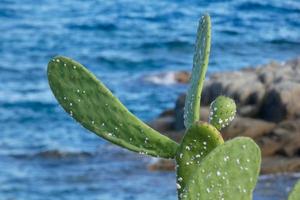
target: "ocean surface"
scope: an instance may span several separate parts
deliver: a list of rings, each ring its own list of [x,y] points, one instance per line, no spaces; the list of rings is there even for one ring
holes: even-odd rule
[[[46,78],[46,69],[48,61],[55,55],[64,55],[73,58],[86,66],[113,91],[132,112],[145,121],[153,119],[164,109],[173,107],[178,95],[186,90],[186,86],[173,83],[171,74],[167,79],[157,81],[157,73],[191,69],[194,43],[198,20],[203,13],[208,12],[212,18],[212,50],[208,73],[236,70],[245,67],[254,67],[272,60],[283,61],[300,55],[300,2],[296,0],[276,0],[194,1],[182,0],[138,1],[128,0],[120,1],[36,0],[0,0],[0,177],[0,200],[50,200],[54,199],[71,200],[172,200],[176,200],[175,177],[174,172],[149,172],[146,165],[154,161],[148,157],[128,152],[110,144],[85,130],[77,124],[61,109],[51,93]],[[279,200],[284,199],[296,179],[300,178],[299,174],[262,176],[254,195],[254,200]]]

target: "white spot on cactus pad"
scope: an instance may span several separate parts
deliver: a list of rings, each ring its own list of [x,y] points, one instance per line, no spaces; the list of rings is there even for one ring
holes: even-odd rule
[[[113,136],[113,134],[112,133],[108,133],[108,136]]]
[[[193,199],[205,200],[214,199],[250,199],[252,191],[253,191],[258,175],[260,163],[260,154],[259,149],[252,140],[243,138],[236,138],[221,145],[214,150],[204,158],[199,166],[198,171],[193,175],[195,182],[189,181],[185,188],[188,188],[188,192],[184,193],[187,197],[182,200]],[[197,192],[201,194],[200,198],[196,197]],[[240,150],[244,147],[243,151]]]

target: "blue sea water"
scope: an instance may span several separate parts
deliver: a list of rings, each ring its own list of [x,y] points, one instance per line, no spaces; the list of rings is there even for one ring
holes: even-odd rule
[[[188,0],[134,1],[130,0],[106,1],[92,0],[88,1],[70,0],[0,0],[0,7],[0,150],[0,200],[25,200],[72,199],[109,200],[116,199],[125,200],[176,199],[174,172],[149,172],[146,167],[152,160],[146,157],[125,151],[102,140],[85,130],[77,124],[59,107],[48,86],[46,76],[46,66],[50,58],[58,54],[68,56],[82,63],[95,73],[131,111],[145,121],[153,119],[162,111],[173,106],[178,95],[186,90],[186,86],[175,84],[155,84],[142,78],[164,72],[191,69],[194,40],[199,17],[206,12],[210,13],[212,20],[212,48],[209,72],[238,70],[243,67],[254,66],[273,60],[282,61],[300,55],[300,2],[296,0],[272,0],[266,1],[256,0],[198,1]],[[299,174],[277,176],[265,176],[261,178],[254,196],[254,200],[283,200]]]

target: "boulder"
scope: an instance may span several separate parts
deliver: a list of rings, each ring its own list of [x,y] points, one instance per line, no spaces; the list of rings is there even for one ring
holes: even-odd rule
[[[178,71],[180,72],[176,72],[175,75],[175,79],[177,83],[188,83],[190,78],[190,73],[185,71]]]
[[[271,133],[268,137],[274,138],[274,142],[275,141],[279,144],[281,148],[279,148],[278,153],[279,154],[288,157],[299,156],[300,154],[300,119],[296,119],[298,120],[290,120],[281,122]]]
[[[300,171],[300,57],[283,63],[274,62],[254,68],[248,68],[240,71],[219,73],[211,75],[205,83],[202,94],[200,115],[201,121],[208,121],[209,109],[210,104],[218,95],[225,95],[231,97],[236,100],[238,114],[231,124],[220,132],[226,140],[239,136],[244,136],[253,138],[261,148],[263,158],[262,173],[288,172],[295,171]],[[183,94],[178,97],[174,108],[164,112],[155,120],[151,124],[151,126],[178,142],[180,141],[184,133],[185,129],[183,122],[183,115],[186,95]],[[169,161],[164,160],[154,164],[150,169],[174,169],[174,163]],[[188,80],[189,74],[180,72],[177,76],[182,76],[178,82],[184,83]]]
[[[263,84],[259,81],[256,75],[254,70],[243,70],[243,71],[220,73],[215,74],[210,76],[209,80],[205,83],[205,86],[203,90],[202,101],[202,105],[209,105],[217,96],[222,95],[228,96],[234,99],[236,103],[239,108],[245,108],[242,110],[238,109],[238,113],[244,116],[250,117],[254,116],[258,113],[260,105],[264,97],[265,93],[265,88]]]
[[[275,156],[273,157],[265,157],[262,159],[261,174],[268,174],[293,172],[299,172],[300,170],[300,158],[298,157],[290,158],[286,158],[282,156]]]
[[[241,136],[250,137],[254,139],[260,138],[266,134],[270,133],[274,128],[277,124],[257,119],[247,118],[246,118],[238,116],[230,123],[230,125],[221,131],[223,136],[225,140],[233,138],[237,136]]]
[[[160,117],[156,119],[149,123],[150,126],[154,129],[160,132],[165,132],[171,130],[175,129],[174,128],[175,120],[174,122],[174,117],[170,116],[163,116],[161,117]]]
[[[279,122],[283,120],[299,118],[300,116],[300,102],[299,104],[300,96],[300,82],[285,81],[281,81],[272,85],[271,85],[266,93],[265,98],[260,111],[259,117],[266,120],[275,122]]]
[[[154,159],[151,164],[148,165],[148,170],[153,171],[158,171],[156,170],[163,171],[171,171],[175,170],[175,162],[174,160],[162,159]]]

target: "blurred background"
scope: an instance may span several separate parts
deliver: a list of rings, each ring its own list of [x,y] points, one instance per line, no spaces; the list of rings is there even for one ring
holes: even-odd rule
[[[132,112],[146,122],[153,121],[162,111],[174,107],[177,97],[187,89],[187,85],[179,83],[174,79],[174,71],[189,71],[192,65],[193,49],[198,21],[203,13],[208,12],[212,18],[212,48],[208,73],[238,70],[246,67],[255,68],[276,59],[279,63],[300,56],[300,2],[296,0],[281,0],[190,1],[186,0],[136,1],[126,0],[120,1],[28,0],[0,0],[0,7],[0,148],[0,199],[7,200],[74,199],[107,200],[116,199],[125,200],[176,199],[175,174],[171,171],[150,171],[147,167],[156,161],[150,158],[123,150],[106,142],[85,130],[65,113],[54,98],[49,88],[46,77],[47,62],[55,55],[65,55],[78,61],[95,73]],[[295,171],[281,175],[262,175],[254,195],[254,200],[275,200],[284,199],[293,184],[300,176]]]

